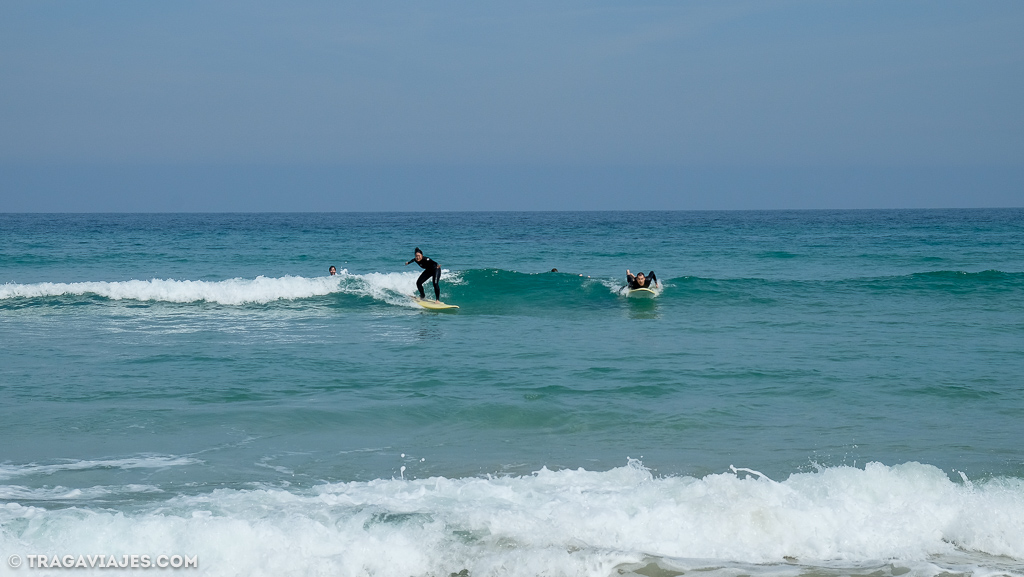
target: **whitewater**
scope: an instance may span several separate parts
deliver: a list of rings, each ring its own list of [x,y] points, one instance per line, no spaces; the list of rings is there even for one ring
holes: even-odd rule
[[[236,278],[218,281],[160,279],[105,282],[47,283],[22,284],[10,283],[0,286],[0,299],[93,295],[115,300],[124,299],[178,303],[186,303],[202,301],[228,305],[237,305],[250,303],[263,304],[274,301],[300,299],[340,292],[379,297],[411,293],[410,286],[414,289],[416,275],[411,273],[373,274],[366,276],[350,275],[343,269],[334,277],[307,278],[292,276],[277,278],[257,277],[253,279]]]
[[[76,555],[122,550],[140,552],[176,551],[198,556],[206,573],[264,575],[286,574],[387,575],[472,573],[476,575],[625,574],[652,563],[666,572],[732,575],[737,571],[770,575],[797,575],[839,566],[864,574],[876,571],[922,574],[962,570],[979,561],[1010,570],[1024,554],[1024,485],[1021,480],[955,483],[935,467],[914,463],[889,467],[873,462],[861,468],[839,467],[793,475],[780,482],[743,468],[703,477],[655,477],[636,460],[606,472],[543,469],[531,475],[453,479],[438,477],[323,484],[298,492],[271,487],[175,497],[127,512],[96,511],[84,516],[76,506],[50,512],[38,506],[8,504],[0,514],[4,526],[26,526],[19,539],[4,536],[3,550],[60,551]],[[6,499],[85,502],[101,495],[40,493],[2,496]],[[125,493],[151,491],[148,487],[124,487]]]

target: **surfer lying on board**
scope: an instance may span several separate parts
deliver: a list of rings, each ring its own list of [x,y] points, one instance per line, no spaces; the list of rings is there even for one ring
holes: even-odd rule
[[[654,271],[650,271],[649,275],[645,277],[644,273],[640,272],[635,276],[630,273],[628,268],[626,277],[627,281],[627,285],[630,290],[633,290],[641,288],[649,288],[653,282],[660,289],[660,285],[658,282]]]
[[[420,298],[425,299],[425,293],[423,288],[423,284],[427,279],[432,277],[435,298],[435,302],[440,302],[439,297],[439,281],[441,273],[441,269],[440,265],[431,259],[424,256],[421,250],[415,247],[414,259],[406,262],[406,266],[415,261],[423,270],[417,281],[416,285],[420,295]]]

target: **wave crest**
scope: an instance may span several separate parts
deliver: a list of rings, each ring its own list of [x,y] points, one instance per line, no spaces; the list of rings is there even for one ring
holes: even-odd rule
[[[395,304],[410,304],[406,296],[414,291],[416,274],[407,272],[397,273],[371,273],[363,275],[354,275],[343,269],[337,276],[308,278],[299,276],[286,276],[278,278],[259,276],[253,279],[236,278],[218,281],[164,279],[59,283],[46,282],[30,284],[8,283],[0,286],[0,300],[93,295],[112,300],[128,300],[179,303],[207,302],[228,305],[264,304],[276,301],[298,300],[340,293],[369,297]]]

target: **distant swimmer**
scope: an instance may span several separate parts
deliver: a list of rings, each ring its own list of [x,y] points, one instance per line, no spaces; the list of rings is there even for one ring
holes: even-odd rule
[[[556,268],[552,268],[550,272],[555,273],[561,272]],[[578,276],[582,277],[585,276],[581,273],[579,273]],[[587,278],[590,278],[590,276],[587,276]]]
[[[332,266],[329,267],[329,272],[330,276],[334,276],[337,274],[336,267],[332,265]]]
[[[435,297],[435,302],[440,302],[439,297],[440,296],[439,283],[441,272],[441,266],[431,259],[424,256],[419,247],[415,248],[414,259],[406,262],[406,266],[414,262],[416,262],[423,270],[416,283],[421,299],[425,299],[425,293],[423,287],[423,283],[428,279],[432,279]]]
[[[634,276],[627,268],[627,273],[626,277],[627,281],[627,285],[630,290],[633,290],[641,288],[649,288],[653,282],[660,289],[660,285],[658,282],[654,271],[652,271],[645,277],[644,273],[640,272]]]

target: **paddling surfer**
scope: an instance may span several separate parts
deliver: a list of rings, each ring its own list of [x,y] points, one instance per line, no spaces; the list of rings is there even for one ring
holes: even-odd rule
[[[406,266],[414,262],[416,262],[423,270],[416,283],[421,300],[426,298],[423,286],[424,282],[428,279],[432,279],[435,297],[435,302],[440,303],[439,296],[440,292],[439,287],[439,281],[441,273],[441,269],[440,265],[431,259],[424,256],[419,247],[415,248],[414,259],[406,262]]]
[[[654,271],[651,271],[646,277],[643,272],[638,272],[637,275],[633,276],[628,268],[626,277],[627,281],[627,287],[631,290],[642,288],[650,288],[652,282],[656,287],[660,288],[660,284],[658,282]]]

